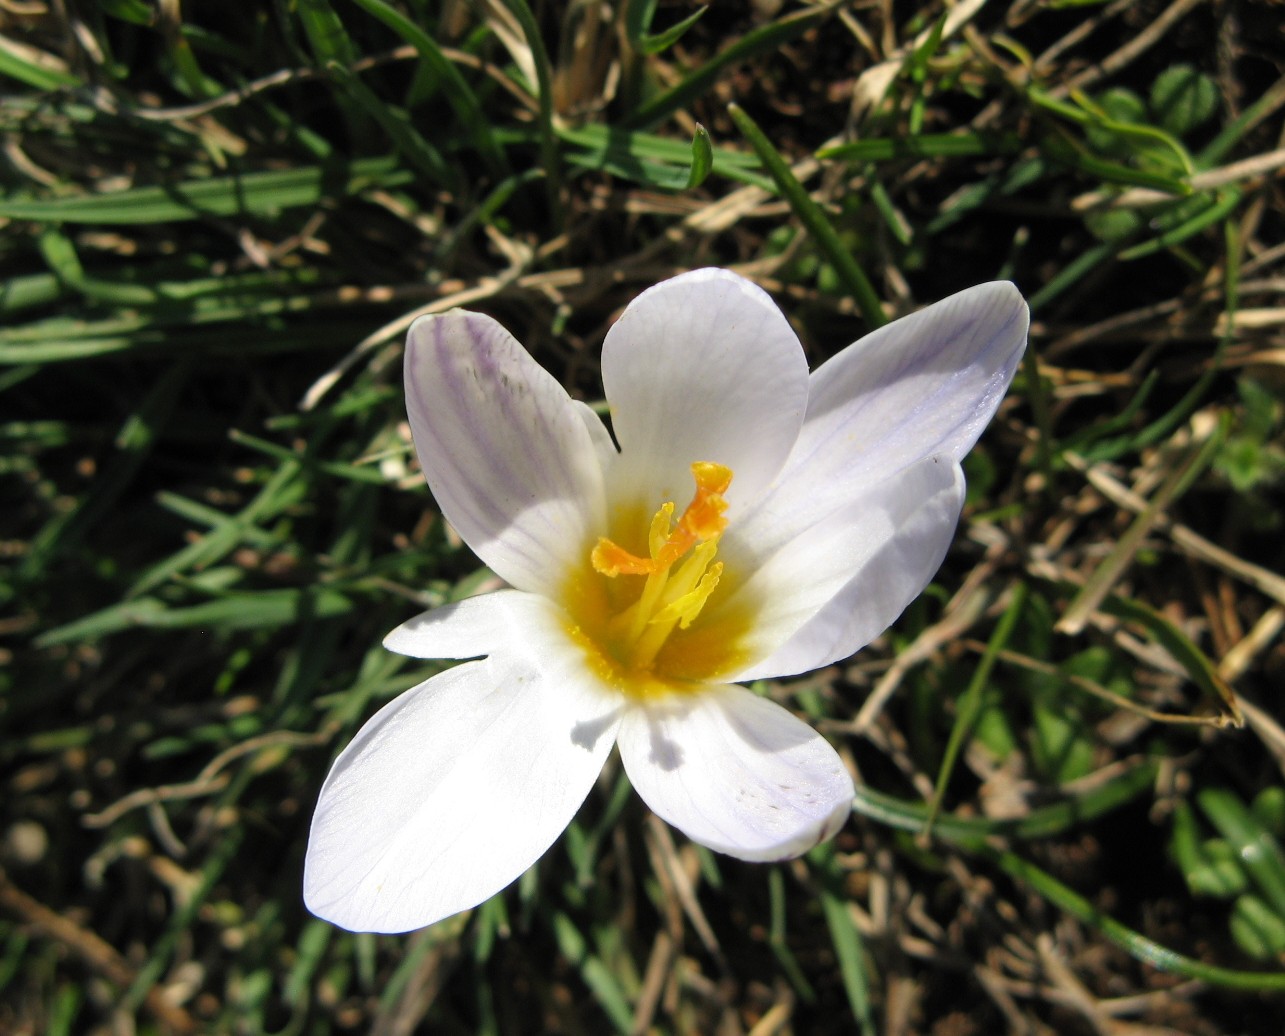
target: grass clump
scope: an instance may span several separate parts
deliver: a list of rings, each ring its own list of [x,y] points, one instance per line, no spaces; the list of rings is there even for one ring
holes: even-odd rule
[[[553,4],[316,0],[274,5],[11,4],[1,14],[0,461],[5,505],[0,537],[0,1029],[18,1032],[889,1032],[1279,1032],[1285,928],[1279,635],[1285,616],[1280,510],[1281,63],[1263,42],[1279,23],[1273,4],[755,5]],[[412,461],[399,382],[400,340],[413,315],[465,305],[497,316],[581,399],[601,398],[596,356],[605,328],[636,291],[672,273],[708,263],[737,268],[776,294],[818,363],[875,324],[984,279],[1012,277],[1033,304],[1032,350],[1014,391],[968,463],[971,495],[959,538],[936,583],[879,642],[846,663],[769,690],[827,731],[863,779],[853,821],[835,842],[792,864],[757,868],[709,856],[651,821],[612,767],[562,841],[512,889],[476,910],[406,938],[351,936],[305,914],[298,893],[308,817],[330,759],[377,706],[434,670],[382,650],[381,636],[413,611],[472,593],[492,580],[440,519]]]

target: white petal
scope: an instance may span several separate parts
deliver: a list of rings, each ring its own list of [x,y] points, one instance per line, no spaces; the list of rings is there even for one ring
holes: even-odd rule
[[[585,424],[604,470],[616,461],[618,452],[610,433],[597,413],[585,403],[576,400],[575,405],[578,413]]]
[[[958,461],[968,452],[990,420],[1009,385],[1025,347],[1029,322],[1029,308],[1010,282],[993,282],[970,288],[871,333],[818,368],[811,379],[807,421],[794,456],[800,461],[808,451],[841,453],[827,458],[833,468],[850,468],[856,450],[861,478],[877,479],[929,454],[946,453]]]
[[[483,315],[457,310],[416,320],[408,333],[405,370],[408,415],[421,465],[443,513],[476,554],[502,578],[519,589],[548,592],[564,574],[568,565],[581,559],[604,524],[605,507],[601,468],[587,425],[567,393],[497,322]]]
[[[776,475],[797,437],[807,400],[807,364],[798,340],[772,298],[751,282],[723,269],[696,270],[661,283],[638,295],[608,332],[603,348],[602,371],[615,436],[621,450],[612,492],[634,497],[648,515],[664,501],[675,501],[681,509],[692,493],[691,463],[712,461],[730,467],[735,475],[728,499],[734,514],[739,502],[753,500]]]
[[[619,745],[624,766],[636,790],[657,815],[704,846],[747,860],[766,861],[795,857],[834,835],[847,818],[853,794],[853,782],[834,749],[816,732],[779,706],[738,686],[709,687],[691,696],[675,696],[629,709],[620,727]]]
[[[416,658],[447,658],[456,659],[481,657],[511,646],[514,630],[530,630],[547,622],[548,602],[540,596],[515,590],[501,590],[451,603],[426,611],[402,624],[387,635],[382,643],[389,650]]]
[[[925,458],[939,453],[960,461],[986,427],[1011,381],[1025,345],[1029,321],[1028,308],[1012,283],[994,282],[968,289],[871,333],[818,368],[812,375],[806,421],[787,464],[767,497],[748,518],[744,534],[768,551],[859,497],[866,488]]]
[[[740,681],[791,675],[816,669],[853,654],[884,632],[931,581],[944,559],[953,538],[963,504],[965,489],[961,469],[944,457],[939,465],[925,470],[926,461],[893,478],[893,482],[921,482],[915,490],[919,503],[908,510],[892,510],[881,513],[879,535],[888,537],[849,573],[846,584],[769,656],[734,677]],[[858,506],[841,517],[856,526],[872,519],[872,511]],[[778,629],[787,629],[792,623],[782,607]],[[935,477],[944,468],[952,477],[949,483]],[[828,557],[821,563],[828,568],[834,559]],[[900,490],[912,499],[908,485]]]
[[[313,821],[305,864],[304,897],[310,911],[353,931],[400,932],[422,927],[482,902],[515,880],[547,850],[573,817],[601,769],[614,741],[620,703],[589,675],[569,642],[549,641],[544,658],[498,656],[457,666],[404,693],[372,718],[337,759],[323,787]]]
[[[741,647],[756,662],[729,678],[737,681],[806,671],[852,653],[888,627],[934,574],[953,538],[964,496],[963,476],[958,464],[948,456],[930,457],[866,490],[858,498],[801,534],[787,540],[766,558],[752,553],[756,544],[728,536],[723,542],[730,569],[750,573],[724,600],[712,606],[709,621],[714,622],[724,607],[732,614],[754,612],[754,625]]]

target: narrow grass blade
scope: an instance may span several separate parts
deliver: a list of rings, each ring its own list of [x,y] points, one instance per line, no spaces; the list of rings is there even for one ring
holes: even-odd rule
[[[554,930],[562,955],[580,971],[581,977],[618,1032],[628,1035],[632,1030],[633,1011],[615,976],[600,958],[590,952],[587,940],[570,917],[562,912],[556,912],[552,918]]]
[[[300,454],[290,449],[244,432],[233,430],[230,434],[232,440],[278,460],[298,463],[303,470],[319,471],[338,478],[374,485],[384,485],[387,481],[377,468],[356,466],[340,462],[318,460],[306,454]]]
[[[933,798],[924,830],[924,836],[929,838],[934,823],[943,803],[946,788],[958,756],[971,732],[983,705],[983,695],[996,659],[1007,643],[1023,610],[1027,596],[1027,584],[1017,583],[1013,589],[1008,606],[998,622],[965,692],[959,703],[955,721],[942,758],[935,784]]]
[[[667,29],[655,34],[631,34],[630,41],[636,50],[645,55],[652,56],[662,53],[679,41],[682,37],[707,11],[708,7],[699,7],[693,13]]]
[[[276,539],[259,527],[259,523],[268,521],[303,499],[308,490],[306,481],[300,478],[300,466],[294,461],[279,466],[251,502],[235,515],[225,515],[212,509],[207,520],[198,513],[190,512],[193,518],[209,526],[209,531],[185,548],[147,568],[125,594],[125,600],[139,598],[179,575],[215,564],[243,542],[260,545],[276,544]],[[161,503],[174,511],[182,506],[173,499],[162,496]]]
[[[347,95],[354,108],[379,126],[387,136],[399,155],[430,184],[438,184],[458,193],[460,188],[458,171],[451,167],[443,156],[414,126],[407,112],[388,103],[369,89],[361,79],[339,64],[333,62],[327,66],[328,74],[335,80]]]
[[[326,618],[346,614],[357,606],[354,600],[337,589],[323,588],[243,592],[192,606],[172,608],[155,598],[146,597],[120,603],[69,624],[50,630],[35,640],[38,647],[95,640],[132,629],[194,629],[213,628],[222,631],[274,628],[298,623],[308,618]]]
[[[1285,918],[1285,854],[1279,842],[1262,825],[1236,795],[1223,788],[1206,788],[1199,791],[1196,797],[1201,809],[1231,847],[1240,863],[1278,917]]]
[[[711,172],[733,179],[762,186],[770,185],[771,181],[757,173],[759,162],[755,156],[723,148],[713,148],[707,131],[699,125],[690,147],[679,140],[599,124],[583,127],[559,129],[560,139],[573,146],[566,156],[567,163],[588,169],[601,169],[623,179],[666,190],[688,189],[697,186]]]
[[[770,918],[768,944],[795,992],[803,1002],[811,1004],[816,1002],[816,994],[799,964],[797,958],[789,946],[786,929],[786,891],[781,867],[768,868],[768,881]]]
[[[6,45],[6,41],[0,38],[0,75],[7,76],[38,90],[49,91],[83,86],[82,80],[76,76],[63,70],[45,66],[27,58]]]
[[[1189,453],[1156,492],[1145,510],[1137,516],[1106,558],[1094,571],[1069,605],[1056,627],[1059,632],[1071,635],[1078,634],[1131,563],[1146,534],[1164,514],[1165,510],[1179,498],[1212,462],[1226,435],[1229,425],[1224,416],[1216,431]]]
[[[828,258],[871,329],[879,327],[886,323],[886,318],[871,283],[843,243],[826,214],[801,185],[788,164],[753,120],[740,108],[733,104],[728,110],[738,127],[752,146],[784,197],[820,249]]]
[[[491,121],[484,112],[474,91],[430,35],[404,15],[382,0],[352,0],[364,10],[378,19],[416,49],[423,60],[442,81],[442,96],[455,112],[460,124],[470,136],[480,154],[494,175],[504,178],[510,171],[507,161],[490,129]]]
[[[871,977],[869,973],[870,963],[861,934],[854,922],[841,892],[840,878],[833,857],[833,847],[827,845],[813,851],[807,859],[824,879],[818,894],[852,1016],[863,1036],[873,1036],[876,1032],[871,1006]]]
[[[692,157],[690,173],[686,185],[687,190],[700,186],[708,176],[713,167],[713,152],[711,140],[708,131],[698,123],[691,144]]]
[[[1023,143],[1016,134],[988,135],[973,133],[944,133],[888,138],[867,138],[821,148],[816,153],[816,157],[823,160],[836,159],[855,161],[886,161],[911,158],[928,158],[1014,155],[1020,152]]]
[[[1244,719],[1233,688],[1219,675],[1217,667],[1203,652],[1162,613],[1139,601],[1112,594],[1103,603],[1103,609],[1109,614],[1139,624],[1183,667],[1192,681],[1212,700],[1220,704],[1226,725],[1243,727]]]
[[[121,429],[116,440],[116,451],[107,462],[91,490],[82,496],[75,507],[52,518],[34,539],[19,571],[23,579],[37,579],[56,554],[71,551],[124,494],[150,452],[161,429],[169,420],[191,373],[190,364],[178,363],[169,367]]]
[[[1086,899],[1036,866],[1013,853],[975,846],[973,851],[988,858],[1014,879],[1020,881],[1054,905],[1082,923],[1096,930],[1137,959],[1158,969],[1227,989],[1285,993],[1285,971],[1255,972],[1207,964],[1181,954],[1150,939],[1100,911]]]
[[[1189,218],[1154,238],[1121,251],[1118,257],[1123,261],[1135,260],[1175,246],[1231,215],[1239,205],[1242,199],[1241,191],[1230,189],[1211,199],[1208,204]]]
[[[652,126],[707,91],[726,68],[761,54],[775,51],[784,44],[798,37],[826,18],[841,4],[837,2],[830,2],[794,13],[749,32],[674,86],[646,102],[625,119],[624,126],[636,129]]]
[[[1154,785],[1158,768],[1155,763],[1147,762],[1132,767],[1085,793],[1048,805],[1035,808],[1024,816],[1013,820],[997,820],[940,813],[933,818],[933,829],[937,838],[968,845],[995,836],[1026,840],[1039,839],[1066,833],[1078,826],[1105,815],[1136,799]],[[865,786],[857,786],[853,807],[855,812],[885,825],[917,835],[923,835],[930,817],[930,805],[906,801]]]
[[[373,186],[389,187],[411,182],[413,174],[392,157],[382,157],[324,168],[317,166],[197,180],[190,180],[163,187],[144,187],[106,193],[41,200],[0,199],[0,217],[25,220],[116,225],[184,222],[210,216],[252,215],[271,216],[287,208],[317,204],[323,197],[350,195]]]
[[[537,78],[536,90],[539,109],[538,120],[541,160],[545,175],[550,208],[555,215],[555,220],[559,220],[562,209],[561,188],[561,162],[558,149],[553,102],[553,77],[551,65],[538,24],[526,0],[502,0],[520,25],[532,58]]]

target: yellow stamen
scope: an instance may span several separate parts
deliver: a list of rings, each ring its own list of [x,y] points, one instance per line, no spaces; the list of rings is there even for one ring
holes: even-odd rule
[[[709,462],[695,462],[691,468],[696,485],[695,494],[677,523],[673,523],[674,503],[667,502],[653,515],[648,534],[648,557],[638,557],[609,539],[600,538],[589,556],[594,570],[612,579],[625,574],[647,576],[638,600],[616,616],[609,625],[629,668],[641,671],[649,670],[674,628],[686,629],[696,619],[718,584],[724,566],[714,561],[718,540],[727,526],[725,494],[732,480],[731,469]],[[670,571],[686,555],[688,559],[675,571]]]

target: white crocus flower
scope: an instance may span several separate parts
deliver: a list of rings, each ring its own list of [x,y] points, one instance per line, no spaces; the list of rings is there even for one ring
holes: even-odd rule
[[[477,556],[512,587],[428,611],[389,634],[386,647],[417,658],[473,659],[423,682],[382,708],[338,757],[320,793],[305,864],[305,902],[314,913],[350,930],[400,933],[479,904],[511,883],[542,855],[570,822],[616,744],[629,778],[650,809],[698,843],[744,860],[767,861],[795,857],[836,833],[849,813],[853,782],[832,746],[790,712],[736,683],[800,673],[844,658],[879,635],[925,587],[947,553],[964,499],[960,460],[993,416],[1027,340],[1028,309],[1011,283],[990,283],[966,291],[867,335],[810,374],[799,341],[767,293],[734,273],[707,268],[670,279],[640,294],[606,334],[601,368],[613,429],[575,400],[494,319],[460,310],[418,320],[409,331],[404,373],[410,422],[421,465],[442,512]]]

